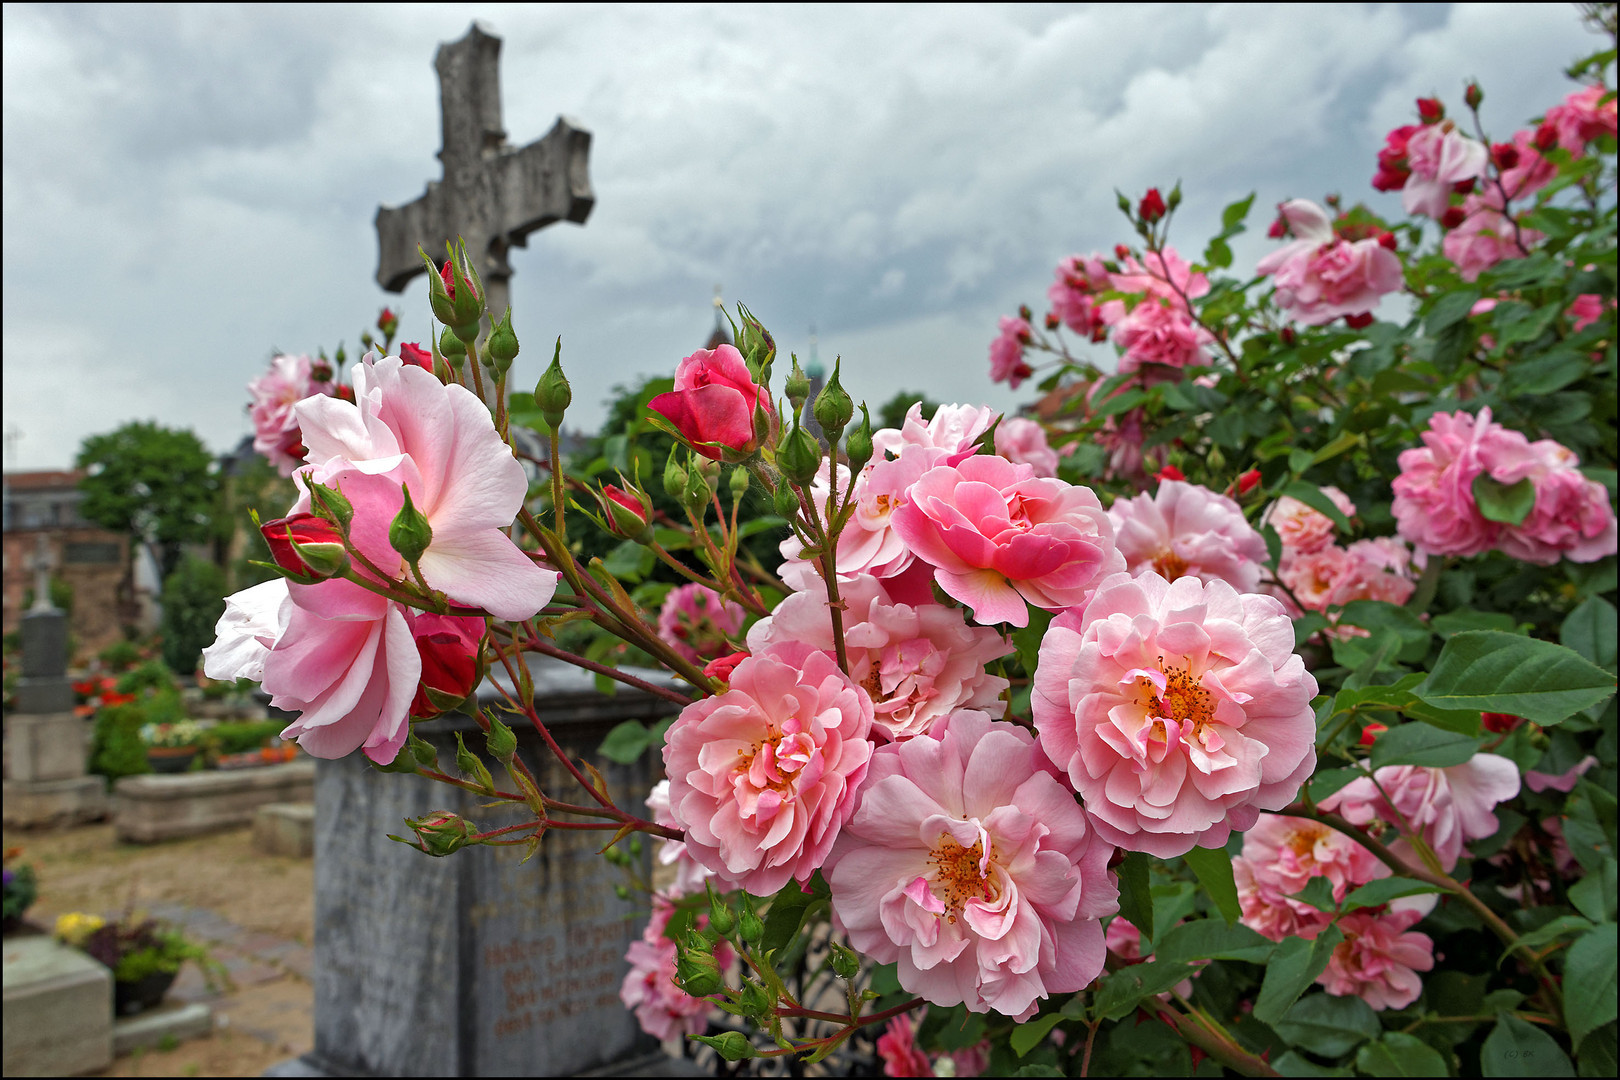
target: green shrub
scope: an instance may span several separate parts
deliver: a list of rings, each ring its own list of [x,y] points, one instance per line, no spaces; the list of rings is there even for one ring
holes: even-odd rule
[[[211,562],[187,556],[165,582],[161,598],[162,608],[163,657],[173,671],[185,675],[195,672],[203,649],[213,642],[215,625],[225,609],[226,583],[224,572]]]
[[[108,671],[116,674],[125,672],[140,662],[141,652],[138,646],[130,640],[124,639],[112,643],[100,652],[99,659]]]
[[[260,721],[221,722],[208,729],[204,737],[217,754],[238,754],[256,750],[263,746],[267,740],[277,735],[286,726],[284,722],[275,720]]]
[[[121,676],[116,685],[116,690],[120,693],[128,694],[132,693],[141,694],[147,691],[173,690],[176,684],[174,674],[162,660],[153,659],[141,664]]]
[[[93,729],[90,771],[114,781],[122,776],[143,774],[150,771],[139,729],[147,722],[147,711],[143,703],[136,702],[101,708],[98,712]]]

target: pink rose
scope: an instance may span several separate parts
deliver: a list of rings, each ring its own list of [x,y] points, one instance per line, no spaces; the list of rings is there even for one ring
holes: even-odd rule
[[[313,362],[307,355],[278,355],[272,359],[270,372],[249,382],[248,389],[252,398],[250,417],[255,431],[254,450],[268,459],[283,476],[289,476],[303,463],[304,449],[294,405],[308,397],[333,393],[333,385],[330,381],[318,382],[312,378]]]
[[[891,1077],[927,1077],[940,1076],[975,1077],[983,1075],[989,1064],[990,1045],[987,1039],[965,1048],[947,1052],[931,1057],[916,1045],[917,1028],[928,1013],[926,1006],[917,1011],[915,1021],[911,1013],[903,1013],[891,1019],[876,1041],[876,1051],[884,1063],[884,1075]],[[949,1067],[942,1071],[941,1065]]]
[[[724,451],[742,459],[759,446],[754,421],[755,409],[763,409],[767,417],[775,417],[770,395],[756,386],[740,353],[732,345],[722,344],[713,350],[700,350],[683,359],[676,369],[674,390],[654,397],[647,406],[669,421],[693,450],[718,461]]]
[[[292,603],[286,579],[275,578],[226,597],[226,610],[216,623],[216,641],[203,650],[204,672],[209,678],[224,681],[247,678],[257,682],[262,681],[264,660],[276,642],[285,632],[291,617]]]
[[[1434,852],[1444,870],[1450,873],[1460,858],[1466,841],[1491,837],[1499,828],[1493,806],[1516,796],[1521,788],[1518,767],[1509,759],[1482,752],[1461,765],[1440,768],[1404,765],[1379,768],[1371,778],[1358,778],[1319,803],[1320,809],[1336,812],[1355,825],[1367,826],[1377,819],[1403,830],[1416,830]],[[1412,851],[1404,838],[1393,845],[1398,854]]]
[[[1605,305],[1601,296],[1589,293],[1579,295],[1566,312],[1573,321],[1573,330],[1577,333],[1603,318]]]
[[[658,635],[677,653],[692,663],[700,665],[735,651],[732,641],[740,630],[747,614],[746,609],[703,585],[690,583],[674,587],[666,596],[658,618]]]
[[[1031,327],[1026,320],[1013,316],[1003,316],[999,322],[1000,334],[990,344],[991,382],[1006,382],[1010,388],[1016,389],[1024,379],[1033,374],[1033,369],[1024,359],[1024,350],[1031,337]]]
[[[1496,183],[1486,182],[1481,193],[1483,204],[1502,212],[1507,202],[1525,199],[1549,184],[1556,175],[1556,166],[1545,158],[1536,146],[1532,132],[1522,130],[1515,133],[1513,141],[1493,148],[1498,161],[1499,175]]]
[[[705,893],[705,883],[712,874],[690,854],[683,840],[664,839],[660,842],[655,858],[660,865],[674,867],[674,880],[671,887],[662,891],[662,895],[674,898]],[[656,783],[645,799],[650,818],[657,824],[673,828],[679,827],[670,807],[670,781],[666,778]]]
[[[1484,458],[1487,470],[1502,482],[1511,483],[1528,476],[1535,484],[1535,502],[1530,513],[1518,526],[1504,525],[1499,538],[1499,548],[1511,557],[1547,566],[1564,556],[1575,562],[1592,562],[1616,552],[1616,520],[1605,486],[1587,478],[1578,470],[1579,460],[1570,450],[1551,440],[1539,440],[1520,448],[1521,435],[1509,453],[1502,453],[1493,442]]]
[[[840,595],[846,605],[843,621],[850,674],[874,702],[874,725],[892,740],[919,736],[960,708],[978,709],[1000,718],[1007,705],[1000,697],[1009,682],[986,671],[988,663],[1013,651],[1012,644],[989,628],[968,626],[960,609],[929,603],[912,606],[893,602],[879,579],[859,574],[843,584]],[[748,635],[749,648],[756,653],[796,641],[833,656],[834,652],[832,627],[825,593],[797,592],[787,597],[771,615],[754,624]]]
[[[671,813],[686,832],[687,849],[722,880],[758,895],[772,895],[792,879],[805,880],[822,865],[852,811],[873,750],[868,738],[874,713],[870,698],[823,653],[801,647],[752,656],[733,671],[729,691],[687,705],[667,733],[663,759],[670,782]]]
[[[1582,775],[1598,764],[1597,758],[1588,755],[1562,774],[1552,774],[1528,770],[1524,774],[1525,785],[1533,792],[1541,792],[1551,790],[1567,793],[1573,790]]]
[[[1163,480],[1155,493],[1117,499],[1108,511],[1114,530],[1116,543],[1130,573],[1151,569],[1170,582],[1186,574],[1204,581],[1224,580],[1241,592],[1254,592],[1258,587],[1261,568],[1269,557],[1263,537],[1246,523],[1242,510],[1230,499],[1201,486],[1174,480]]]
[[[1137,304],[1114,328],[1114,341],[1123,352],[1120,362],[1120,372],[1135,371],[1147,364],[1156,364],[1174,368],[1205,365],[1209,360],[1203,346],[1213,341],[1213,336],[1195,323],[1185,311],[1169,302],[1150,296]]]
[[[956,404],[940,405],[926,423],[922,420],[920,402],[910,407],[899,429],[881,429],[873,435],[874,448],[880,454],[887,453],[902,457],[909,447],[920,447],[943,451],[945,455],[929,459],[937,464],[946,457],[955,457],[971,453],[978,438],[991,427],[1000,413],[991,407]]]
[[[625,958],[630,968],[621,984],[620,997],[626,1007],[633,1010],[643,1031],[660,1040],[699,1034],[708,1027],[708,1018],[716,1009],[707,999],[687,995],[675,982],[677,945],[663,933],[675,908],[667,899],[654,895],[651,917],[640,939],[631,944]],[[735,963],[734,952],[725,940],[716,943],[714,953],[723,971]],[[707,916],[699,914],[696,925],[701,928],[707,925]]]
[[[1333,542],[1336,527],[1331,518],[1291,496],[1283,496],[1270,506],[1261,519],[1262,524],[1270,525],[1277,533],[1285,548],[1292,549],[1296,553],[1311,553]],[[1321,489],[1348,520],[1357,514],[1356,507],[1342,491],[1335,487],[1328,486]]]
[[[1096,295],[1113,288],[1109,273],[1098,256],[1073,256],[1060,262],[1055,272],[1057,279],[1048,292],[1054,316],[1073,331],[1095,341],[1101,341],[1108,323],[1103,306],[1096,299]]]
[[[1398,459],[1401,472],[1393,481],[1393,511],[1400,535],[1430,555],[1476,555],[1493,548],[1501,528],[1479,514],[1472,490],[1473,481],[1485,470],[1486,446],[1501,443],[1514,445],[1511,435],[1491,420],[1489,408],[1482,408],[1477,418],[1464,411],[1432,414],[1428,430],[1421,435],[1424,447],[1402,451]]]
[[[1044,427],[1034,420],[1018,417],[1004,419],[996,429],[995,442],[996,453],[1016,464],[1029,464],[1038,476],[1056,477],[1058,465],[1058,454],[1049,445]]]
[[[1405,282],[1399,257],[1371,237],[1353,242],[1336,238],[1325,210],[1308,200],[1296,199],[1282,205],[1281,212],[1296,239],[1259,261],[1257,274],[1275,274],[1275,301],[1296,321],[1306,325],[1324,325],[1340,317],[1369,313],[1377,307],[1383,294],[1399,290]]]
[[[1544,239],[1544,234],[1513,222],[1478,196],[1470,196],[1463,204],[1464,219],[1461,224],[1447,232],[1442,242],[1442,253],[1457,266],[1461,277],[1466,281],[1474,281],[1487,269],[1506,259],[1528,256],[1530,247]]]
[[[852,945],[880,963],[896,962],[901,987],[941,1006],[965,1003],[970,1012],[998,1011],[1022,1021],[1034,1013],[1040,998],[1083,988],[1102,971],[1105,949],[1100,917],[1116,911],[1118,893],[1106,870],[1113,849],[1098,840],[1072,795],[1054,778],[1029,732],[973,711],[960,711],[925,736],[885,746],[874,755],[869,781],[828,865],[835,925],[847,934]]]
[[[1007,622],[1018,627],[1028,625],[1027,603],[1057,611],[1080,602],[1094,577],[1123,567],[1106,514],[1093,491],[1054,479],[1035,477],[1033,468],[992,456],[978,456],[925,472],[911,488],[911,501],[896,510],[891,523],[917,556],[935,567],[935,580],[947,594],[967,605],[979,623]]]
[[[1408,144],[1411,137],[1423,129],[1422,125],[1406,125],[1395,129],[1386,134],[1386,146],[1378,152],[1378,170],[1371,182],[1374,188],[1381,191],[1391,191],[1403,188],[1411,175],[1411,170],[1407,162]]]
[[[1544,121],[1556,130],[1558,144],[1575,156],[1581,156],[1586,144],[1604,135],[1615,137],[1617,129],[1617,102],[1603,85],[1591,85],[1568,96],[1563,103],[1548,110]]]
[[[1162,857],[1181,855],[1195,846],[1220,847],[1233,830],[1249,829],[1261,810],[1277,810],[1291,802],[1315,765],[1315,718],[1310,706],[1317,684],[1294,651],[1293,625],[1281,603],[1271,597],[1239,593],[1223,581],[1203,582],[1187,575],[1171,583],[1148,570],[1134,578],[1120,573],[1101,581],[1085,608],[1066,611],[1053,621],[1040,646],[1031,707],[1042,746],[1080,794],[1100,836],[1116,845]]]
[[[445,385],[425,371],[392,357],[357,364],[354,370],[355,403],[325,396],[305,400],[295,408],[312,463],[303,476],[341,491],[355,508],[350,540],[384,573],[403,580],[410,572],[389,542],[389,527],[402,505],[404,485],[432,529],[432,540],[418,563],[424,582],[459,604],[482,608],[503,620],[520,621],[532,617],[553,597],[559,575],[536,565],[502,530],[510,527],[527,497],[528,482],[523,469],[496,430],[485,404],[460,385]],[[291,510],[294,514],[312,510],[307,490]]]
[[[1359,996],[1375,1010],[1401,1009],[1413,1003],[1421,993],[1423,983],[1417,973],[1433,969],[1433,941],[1428,935],[1408,929],[1423,917],[1420,911],[1393,909],[1385,910],[1361,909],[1342,916],[1337,923],[1346,939],[1334,949],[1327,967],[1317,980],[1332,996]]]
[[[1127,253],[1121,259],[1121,272],[1111,275],[1112,289],[1124,293],[1145,293],[1148,297],[1158,299],[1186,313],[1188,300],[1201,298],[1209,292],[1209,282],[1204,274],[1193,272],[1191,265],[1172,247],[1166,246],[1159,252],[1146,252],[1141,261]]]
[[[1489,154],[1486,145],[1466,137],[1449,120],[1426,126],[1411,135],[1406,144],[1406,162],[1411,174],[1402,190],[1402,204],[1408,214],[1423,214],[1438,220],[1448,208],[1455,184],[1476,179],[1484,173]]]
[[[1275,941],[1292,935],[1312,939],[1332,921],[1332,915],[1294,898],[1316,876],[1330,880],[1334,900],[1341,903],[1350,890],[1372,880],[1389,876],[1391,871],[1357,841],[1329,827],[1307,819],[1264,813],[1244,837],[1239,892],[1244,924]]]

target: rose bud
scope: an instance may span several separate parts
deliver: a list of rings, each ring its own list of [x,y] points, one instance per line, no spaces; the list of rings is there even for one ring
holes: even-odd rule
[[[1454,207],[1447,208],[1440,220],[1440,224],[1447,229],[1454,229],[1460,226],[1466,218],[1466,214],[1462,207]]]
[[[637,541],[647,533],[650,524],[651,508],[647,500],[638,493],[625,490],[612,484],[605,484],[597,495],[607,526],[613,534]]]
[[[1435,124],[1444,118],[1445,112],[1443,104],[1436,98],[1418,98],[1416,104],[1420,117],[1425,124]]]
[[[731,345],[722,344],[713,350],[701,350],[683,359],[676,369],[674,390],[654,397],[647,407],[659,414],[692,449],[706,458],[739,462],[749,457],[761,444],[755,426],[755,409],[763,411],[769,420],[775,415],[769,395],[755,384],[740,353]]]
[[[421,662],[420,680],[410,708],[410,716],[419,719],[429,719],[457,706],[471,694],[482,679],[481,646],[485,628],[483,619],[420,613],[414,617],[411,629]]]
[[[418,366],[430,372],[433,371],[433,358],[431,352],[414,343],[401,343],[399,347],[399,356],[407,364]]]
[[[1139,217],[1145,222],[1151,223],[1156,222],[1164,217],[1166,212],[1166,205],[1157,187],[1149,189],[1140,202],[1138,208]]]
[[[299,513],[286,518],[277,519],[261,524],[260,529],[276,565],[294,574],[327,579],[340,573],[347,567],[349,561],[342,536],[333,523],[311,513]]]
[[[1258,469],[1251,469],[1240,475],[1237,482],[1237,487],[1239,494],[1246,494],[1252,490],[1261,482],[1262,476]]]
[[[1167,480],[1182,481],[1186,480],[1185,474],[1177,467],[1173,465],[1167,464],[1156,475],[1156,479],[1162,482]]]
[[[736,652],[712,660],[702,668],[703,674],[720,681],[729,683],[731,675],[736,666],[751,656],[748,652]]]

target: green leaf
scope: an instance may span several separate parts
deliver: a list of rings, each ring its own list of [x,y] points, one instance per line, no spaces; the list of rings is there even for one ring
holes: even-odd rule
[[[1346,896],[1341,910],[1346,913],[1364,907],[1376,907],[1402,897],[1439,892],[1443,891],[1439,887],[1409,878],[1392,877],[1372,881],[1353,890]]]
[[[1421,662],[1427,654],[1433,631],[1420,617],[1418,613],[1387,602],[1374,600],[1353,600],[1344,606],[1339,621],[1370,630],[1375,639],[1392,635],[1399,637],[1400,645],[1396,658],[1405,663]]]
[[[1155,958],[1167,962],[1181,962],[1204,959],[1238,960],[1253,963],[1264,963],[1277,945],[1243,924],[1228,925],[1218,919],[1202,918],[1183,923],[1164,933],[1162,942],[1156,943]]]
[[[1297,480],[1286,485],[1280,494],[1290,496],[1321,512],[1332,520],[1336,528],[1346,533],[1351,531],[1350,522],[1332,500],[1315,485]]]
[[[1329,621],[1324,614],[1316,612],[1306,612],[1294,620],[1295,646],[1296,650],[1300,647],[1314,634],[1328,625]]]
[[[1353,996],[1339,997],[1321,993],[1301,998],[1273,1028],[1289,1044],[1303,1047],[1312,1053],[1325,1057],[1339,1057],[1367,1040],[1377,1038],[1382,1029],[1377,1014],[1361,998]]]
[[[768,952],[784,948],[794,937],[803,923],[809,907],[817,898],[811,894],[803,892],[796,882],[791,881],[773,897],[764,922],[764,932],[760,946],[761,952]]]
[[[1346,431],[1339,435],[1313,454],[1310,459],[1310,465],[1320,464],[1351,448],[1366,445],[1366,437],[1363,433]]]
[[[1320,802],[1358,778],[1366,774],[1361,769],[1353,767],[1344,767],[1320,772],[1311,778],[1308,785],[1308,792],[1312,802]]]
[[[1228,235],[1232,235],[1239,231],[1251,209],[1256,196],[1252,191],[1246,198],[1232,202],[1223,208],[1221,218],[1223,232]]]
[[[1274,1067],[1281,1077],[1349,1077],[1354,1075],[1350,1068],[1339,1066],[1324,1066],[1311,1061],[1292,1049],[1275,1059]]]
[[[1564,620],[1560,628],[1560,642],[1601,668],[1611,669],[1616,665],[1617,647],[1617,624],[1616,609],[1601,597],[1591,596],[1572,611]]]
[[[1064,1017],[1058,1013],[1053,1013],[1014,1027],[1009,1038],[1009,1044],[1018,1056],[1022,1057],[1045,1039],[1050,1032]]]
[[[1205,250],[1203,260],[1208,266],[1223,268],[1230,267],[1232,260],[1232,253],[1228,244],[1222,239],[1218,237],[1212,237]]]
[[[1445,1077],[1448,1073],[1445,1061],[1436,1050],[1415,1036],[1400,1032],[1389,1032],[1377,1041],[1364,1046],[1357,1052],[1356,1065],[1358,1070],[1371,1076],[1386,1077]]]
[[[627,720],[613,727],[604,738],[599,749],[600,755],[620,765],[633,764],[641,757],[653,740],[653,734],[641,721]]]
[[[1487,520],[1514,526],[1520,525],[1534,508],[1536,495],[1534,481],[1527,477],[1509,485],[1501,484],[1482,471],[1474,480],[1472,489],[1480,514]]]
[[[1278,945],[1267,966],[1260,993],[1255,1003],[1253,1015],[1264,1023],[1273,1024],[1280,1020],[1326,967],[1334,949],[1344,938],[1337,926],[1328,926],[1313,941],[1295,937],[1286,938]]]
[[[1553,725],[1613,695],[1616,678],[1564,646],[1501,631],[1465,631],[1447,640],[1430,676],[1414,691],[1419,698],[1438,708],[1499,712],[1522,716],[1544,726]]]
[[[1168,991],[1191,974],[1192,968],[1188,964],[1157,961],[1131,965],[1114,972],[1105,978],[1096,994],[1092,1011],[1097,1018],[1119,1019],[1132,1013],[1144,998]]]
[[[1151,890],[1149,857],[1142,853],[1134,852],[1127,855],[1117,868],[1120,890],[1119,907],[1121,916],[1125,918],[1139,930],[1143,939],[1143,952],[1154,938],[1153,899]]]
[[[1230,855],[1223,849],[1210,849],[1195,847],[1183,856],[1228,923],[1236,923],[1241,915]]]
[[[1445,639],[1457,633],[1470,630],[1496,630],[1515,633],[1517,626],[1512,616],[1498,612],[1485,612],[1472,609],[1466,609],[1434,616],[1430,623],[1433,630]]]
[[[1575,1075],[1570,1062],[1558,1045],[1549,1035],[1535,1026],[1509,1013],[1503,1013],[1485,1040],[1480,1052],[1481,1074],[1487,1077],[1569,1077]]]
[[[1331,913],[1337,910],[1337,905],[1334,900],[1332,883],[1325,877],[1318,876],[1310,878],[1305,887],[1293,897],[1322,911]]]
[[[1564,962],[1565,1019],[1573,1044],[1578,1046],[1589,1032],[1616,1018],[1616,927],[1614,923],[1606,923],[1587,932],[1570,947]]]
[[[1425,320],[1424,328],[1427,335],[1435,336],[1468,317],[1473,306],[1480,298],[1480,293],[1470,290],[1444,293],[1431,310]]]
[[[1579,1075],[1585,1077],[1611,1077],[1615,1075],[1620,1062],[1617,1052],[1616,1025],[1612,1023],[1603,1026],[1593,1032],[1578,1046],[1577,1055]]]
[[[1443,730],[1425,723],[1405,723],[1380,734],[1373,746],[1371,759],[1374,769],[1389,765],[1413,765],[1429,767],[1444,767],[1458,765],[1471,759],[1478,750],[1477,740],[1461,733]]]
[[[1616,860],[1605,856],[1601,869],[1596,872],[1589,873],[1568,890],[1568,897],[1577,910],[1595,923],[1613,920],[1616,913]]]

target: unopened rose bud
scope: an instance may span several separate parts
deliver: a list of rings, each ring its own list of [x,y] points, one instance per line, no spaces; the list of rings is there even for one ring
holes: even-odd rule
[[[1544,153],[1550,151],[1558,145],[1558,131],[1556,125],[1549,123],[1543,123],[1538,129],[1533,141],[1536,148]]]
[[[1237,488],[1240,495],[1245,495],[1255,488],[1262,480],[1262,473],[1257,469],[1251,469],[1240,475],[1237,482]]]
[[[791,520],[800,512],[801,508],[798,497],[790,485],[785,482],[777,487],[773,497],[773,504],[777,514],[782,517]]]
[[[1182,200],[1182,194],[1179,180],[1172,190],[1167,200],[1167,210],[1172,213],[1178,208]]]
[[[437,768],[437,750],[430,744],[413,734],[412,734],[407,737],[406,748],[421,767]]]
[[[1377,237],[1377,242],[1381,247],[1393,252],[1398,250],[1398,241],[1396,236],[1390,231],[1383,231]]]
[[[785,477],[794,484],[802,486],[810,483],[815,476],[821,461],[820,447],[812,436],[800,426],[795,416],[791,429],[783,438],[777,450],[776,462]]]
[[[784,391],[790,403],[794,416],[798,416],[810,392],[811,386],[809,379],[800,366],[797,356],[793,354],[791,371],[784,383]]]
[[[739,331],[739,348],[758,386],[768,385],[770,367],[775,359],[776,347],[772,335],[745,306],[739,305],[739,311],[742,319]]]
[[[486,737],[486,748],[491,755],[506,765],[510,765],[516,751],[517,743],[515,732],[496,717],[491,716],[489,730]]]
[[[1416,104],[1419,115],[1424,124],[1434,124],[1444,119],[1445,113],[1443,104],[1435,97],[1417,99]]]
[[[709,1046],[715,1050],[724,1061],[738,1061],[752,1058],[756,1055],[751,1042],[746,1035],[737,1031],[727,1031],[717,1035],[693,1035],[688,1037]]]
[[[1127,245],[1121,244],[1117,244],[1114,249],[1114,253],[1119,260],[1123,260],[1128,259],[1131,255],[1131,250]]]
[[[1466,106],[1472,110],[1478,110],[1483,101],[1483,92],[1477,83],[1471,82],[1466,86],[1464,97]]]
[[[541,410],[544,419],[552,431],[558,431],[572,399],[571,387],[560,366],[560,335],[556,343],[551,363],[538,382],[534,394],[537,407]]]
[[[680,449],[678,446],[672,449],[663,473],[663,482],[666,496],[678,502],[683,500],[688,478],[687,472],[678,459]]]
[[[1177,467],[1172,464],[1167,464],[1159,470],[1156,475],[1156,479],[1162,482],[1167,480],[1180,481],[1185,481],[1185,474]]]
[[[481,620],[423,612],[415,615],[410,627],[420,662],[418,687],[409,710],[413,718],[426,719],[460,709],[483,679],[482,638],[484,627]]]
[[[463,776],[477,784],[483,794],[493,794],[495,789],[493,779],[488,769],[477,756],[465,747],[462,735],[458,732],[456,736],[457,745],[456,754],[456,766]]]
[[[712,880],[706,880],[705,884],[710,905],[709,924],[711,929],[722,937],[728,937],[735,928],[736,919],[722,898],[715,889]]]
[[[738,995],[738,1004],[744,1011],[746,1015],[759,1018],[767,1018],[777,1003],[772,994],[761,984],[752,978],[745,979]]]
[[[597,499],[610,530],[615,534],[631,540],[641,540],[650,529],[651,505],[638,492],[630,492],[611,484],[603,486],[597,494]]]
[[[447,326],[440,334],[438,345],[440,353],[453,368],[459,370],[466,358],[466,344]]]
[[[680,497],[683,506],[691,513],[701,518],[709,504],[713,493],[709,486],[701,468],[688,468],[686,475],[686,485]]]
[[[389,543],[407,563],[414,568],[431,543],[432,539],[432,528],[426,517],[414,505],[407,485],[402,485],[403,505],[390,526]]]
[[[1485,712],[1481,715],[1482,726],[1488,731],[1499,734],[1504,734],[1512,731],[1525,722],[1523,718],[1512,714]]]
[[[1362,329],[1372,324],[1374,320],[1374,316],[1369,312],[1345,315],[1345,322],[1347,326],[1353,329]]]
[[[1452,190],[1457,194],[1467,195],[1472,193],[1475,189],[1476,185],[1476,180],[1471,178],[1466,180],[1459,181],[1454,184]]]
[[[1019,317],[1028,323],[1033,317],[1031,310],[1028,306],[1021,304],[1019,308]]]
[[[351,503],[337,489],[310,480],[309,488],[315,511],[318,515],[334,523],[340,532],[346,532],[353,517],[354,512]]]
[[[748,659],[750,654],[746,652],[737,652],[709,661],[702,669],[704,675],[722,682],[729,682],[732,672],[742,661]]]
[[[1128,215],[1131,210],[1131,204],[1129,198],[1121,192],[1117,192],[1117,200],[1120,211]]]
[[[840,379],[841,358],[835,359],[835,370],[814,403],[814,415],[830,441],[835,443],[853,415],[854,407],[850,395],[843,389]]]
[[[1268,237],[1275,239],[1280,239],[1289,235],[1289,225],[1286,219],[1279,215],[1268,228]]]
[[[328,578],[344,572],[350,562],[340,531],[333,523],[311,513],[300,513],[261,524],[260,530],[269,548],[273,561],[281,568],[295,574],[320,578]]]
[[[333,367],[323,359],[312,363],[310,377],[313,382],[326,383],[331,381],[334,374]]]
[[[1045,328],[1049,331],[1055,331],[1061,323],[1061,321],[1055,312],[1048,312],[1044,318],[1044,322]]]
[[[1495,143],[1491,147],[1492,159],[1499,171],[1511,170],[1519,164],[1520,156],[1518,148],[1513,143]]]
[[[417,819],[407,819],[407,823],[419,839],[421,850],[435,857],[446,856],[466,846],[474,831],[470,823],[451,811],[438,811]]]
[[[430,372],[434,371],[433,357],[430,351],[422,348],[419,344],[404,342],[399,345],[399,356],[405,364],[420,367]]]
[[[1387,725],[1374,721],[1368,723],[1363,729],[1358,740],[1360,745],[1367,747],[1373,746],[1378,736],[1388,730]]]
[[[1167,208],[1165,202],[1157,187],[1149,189],[1138,205],[1138,215],[1142,221],[1150,224],[1159,221],[1165,216]]]
[[[430,281],[430,304],[438,321],[454,328],[462,340],[469,343],[477,337],[479,321],[485,310],[485,300],[480,279],[467,254],[464,240],[458,239],[454,244],[447,242],[448,257],[438,272],[438,286],[434,287]]]
[[[1297,341],[1297,334],[1292,327],[1284,327],[1281,331],[1279,336],[1284,344],[1288,346],[1293,346]]]
[[[763,937],[764,931],[763,919],[753,910],[751,904],[745,901],[745,907],[739,919],[739,934],[743,941],[751,944],[756,943]]]
[[[1454,229],[1460,226],[1466,218],[1466,213],[1462,207],[1453,206],[1448,208],[1440,218],[1440,223],[1444,229]]]
[[[866,404],[861,404],[862,422],[851,431],[846,442],[846,453],[852,474],[859,474],[866,463],[871,459],[874,452],[872,432],[869,413]]]
[[[728,487],[734,502],[742,499],[748,492],[751,481],[751,476],[745,468],[735,466],[731,471],[728,478]]]
[[[399,318],[390,308],[386,307],[381,311],[376,324],[376,329],[386,337],[392,337],[397,330]]]
[[[694,931],[689,935],[686,943],[678,947],[676,961],[676,981],[685,992],[694,997],[703,997],[719,992],[724,984],[719,965],[710,945],[701,935]]]
[[[829,942],[829,963],[835,974],[840,978],[847,979],[853,978],[859,972],[860,964],[860,959],[858,954],[848,947],[838,942]]]
[[[485,346],[485,355],[488,359],[491,367],[498,373],[504,374],[510,367],[513,360],[519,353],[519,343],[511,324],[511,311],[509,306],[502,319],[494,328]]]

